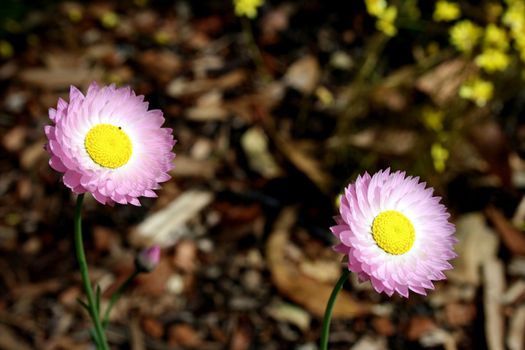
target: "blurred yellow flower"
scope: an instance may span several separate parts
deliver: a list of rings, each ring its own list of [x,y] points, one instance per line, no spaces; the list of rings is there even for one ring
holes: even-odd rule
[[[429,129],[438,132],[443,129],[444,111],[440,110],[427,106],[422,109],[422,116],[424,125]]]
[[[459,93],[460,97],[470,100],[476,103],[480,107],[485,106],[488,101],[490,101],[493,95],[494,87],[492,82],[484,80],[479,78],[474,79],[466,82],[460,87]]]
[[[170,36],[166,31],[162,30],[159,30],[154,33],[153,38],[156,43],[160,45],[166,45],[170,43]]]
[[[507,54],[500,50],[491,48],[487,48],[480,54],[475,58],[475,64],[486,72],[491,73],[498,71],[503,71],[508,67],[510,59]]]
[[[100,21],[103,27],[110,29],[115,28],[119,23],[119,19],[120,21],[118,14],[112,11],[108,11],[104,13],[103,13],[100,19]]]
[[[483,42],[485,46],[497,48],[503,50],[507,50],[509,46],[509,38],[505,29],[497,26],[497,25],[491,23],[485,28],[485,32]]]
[[[71,7],[67,12],[68,18],[69,16],[70,21],[76,23],[82,20],[83,16],[83,15],[82,11],[80,7]]]
[[[234,6],[235,14],[240,17],[245,16],[252,19],[256,17],[257,15],[257,8],[261,6],[264,2],[264,0],[233,0]]]
[[[397,8],[394,6],[390,6],[380,14],[376,22],[376,28],[385,34],[389,36],[393,36],[397,33],[397,29],[395,25],[395,21],[397,17]]]
[[[8,58],[12,57],[14,53],[14,49],[13,47],[8,41],[4,40],[0,40],[0,58]]]
[[[387,9],[387,4],[386,0],[365,0],[365,2],[366,8],[368,13],[373,16],[378,17]]]
[[[460,51],[468,53],[471,52],[476,45],[482,34],[482,29],[478,26],[468,20],[463,20],[452,26],[449,32],[450,36],[451,43]]]
[[[448,160],[449,156],[449,152],[442,144],[438,143],[433,143],[431,147],[431,155],[433,162],[434,167],[437,172],[441,173],[445,170],[446,166],[446,161]]]
[[[452,21],[459,18],[461,15],[459,4],[443,0],[439,0],[435,5],[435,9],[433,15],[433,19],[436,21]]]
[[[321,103],[322,105],[327,106],[331,105],[334,101],[334,97],[330,90],[323,86],[316,87],[315,94]]]
[[[508,3],[509,6],[503,15],[502,22],[514,31],[517,32],[521,32],[525,27],[525,2],[522,0],[516,0]]]

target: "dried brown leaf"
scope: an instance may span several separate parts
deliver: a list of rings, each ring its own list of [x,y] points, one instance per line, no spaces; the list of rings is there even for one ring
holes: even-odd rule
[[[423,92],[429,95],[437,105],[442,106],[450,103],[456,99],[458,95],[458,91],[460,86],[463,82],[475,69],[471,63],[463,59],[456,59],[444,62],[434,68],[430,71],[420,77],[416,82],[416,87]]]
[[[224,90],[232,89],[240,86],[247,78],[247,74],[244,70],[238,69],[221,76],[216,79],[211,79],[207,78],[192,80],[188,80],[184,78],[177,78],[169,83],[166,89],[166,94],[169,96],[178,98],[199,95],[209,91],[213,89]]]
[[[480,213],[473,213],[462,216],[458,219],[456,223],[457,230],[456,234],[459,242],[455,247],[458,257],[452,261],[454,269],[447,272],[448,277],[453,281],[460,283],[467,283],[477,286],[480,282],[479,270],[482,264],[485,260],[496,256],[499,241],[495,233],[486,225],[484,216]]]
[[[291,208],[286,208],[280,215],[268,240],[266,247],[266,252],[268,264],[272,276],[272,280],[276,287],[281,293],[294,302],[304,307],[317,317],[322,317],[333,286],[332,284],[325,284],[315,280],[303,274],[300,270],[299,266],[291,261],[286,256],[286,247],[290,244],[289,239],[289,232],[295,221],[296,215],[296,211]],[[352,318],[369,313],[370,307],[367,303],[358,302],[353,298],[351,294],[345,291],[341,291],[335,304],[333,315],[334,318]]]

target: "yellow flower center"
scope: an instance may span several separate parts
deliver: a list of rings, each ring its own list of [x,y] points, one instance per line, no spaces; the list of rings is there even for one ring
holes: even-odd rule
[[[132,144],[130,139],[126,133],[119,127],[108,124],[99,124],[90,129],[85,138],[84,145],[87,152],[94,162],[104,167],[113,169],[118,168],[126,164],[130,159],[132,152]]]
[[[372,226],[372,235],[378,246],[386,252],[393,255],[400,255],[409,251],[415,240],[415,230],[413,225],[409,219],[400,212],[393,210],[388,210],[381,213],[375,217]]]

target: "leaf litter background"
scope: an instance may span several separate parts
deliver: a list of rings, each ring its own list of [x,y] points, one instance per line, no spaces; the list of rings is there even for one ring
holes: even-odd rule
[[[157,200],[143,200],[143,207],[102,207],[87,197],[84,219],[85,238],[92,279],[108,292],[117,286],[132,269],[134,253],[153,242],[163,245],[162,260],[154,273],[140,277],[115,308],[107,336],[115,349],[316,349],[325,302],[342,268],[341,257],[329,249],[333,241],[329,231],[339,192],[359,173],[391,166],[422,177],[442,196],[452,213],[460,241],[455,267],[428,297],[390,298],[374,293],[368,284],[348,283],[336,304],[330,349],[524,349],[525,315],[525,237],[522,231],[525,213],[522,191],[525,184],[525,140],[523,83],[517,79],[497,92],[494,102],[481,109],[457,97],[458,87],[475,67],[446,46],[446,31],[435,35],[445,46],[438,53],[426,54],[426,33],[406,30],[390,40],[377,32],[362,3],[330,1],[268,1],[251,24],[262,55],[263,68],[254,65],[254,53],[230,4],[222,1],[61,2],[39,1],[29,3],[10,0],[1,4],[2,35],[12,46],[0,59],[0,293],[0,349],[90,349],[87,316],[75,301],[82,294],[71,242],[74,198],[47,164],[43,126],[48,123],[47,109],[67,94],[70,83],[84,90],[91,81],[129,85],[149,100],[151,108],[161,108],[178,141],[173,179],[164,185]],[[444,173],[436,172],[429,148],[438,136],[425,126],[420,115],[427,105],[445,111],[449,156]]]

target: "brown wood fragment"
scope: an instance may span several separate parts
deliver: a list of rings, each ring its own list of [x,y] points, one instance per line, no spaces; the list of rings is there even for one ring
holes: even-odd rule
[[[504,350],[505,348],[504,343],[505,323],[501,305],[501,296],[504,294],[505,286],[504,267],[502,261],[495,259],[489,259],[483,265],[484,289],[485,330],[487,345],[489,350]]]
[[[130,322],[130,346],[132,350],[145,350],[144,337],[144,335],[140,327],[140,324],[137,318],[138,317],[133,317]]]
[[[4,325],[0,324],[0,349],[19,350],[31,350],[32,348],[24,341],[17,336],[15,332],[8,327]]]
[[[509,326],[509,330],[507,338],[507,345],[510,350],[521,350],[525,349],[525,305],[521,305],[516,309],[511,317]]]
[[[511,223],[503,214],[500,210],[490,205],[485,211],[487,216],[494,226],[496,231],[499,233],[506,247],[512,252],[519,255],[525,256],[525,234],[514,227]]]

